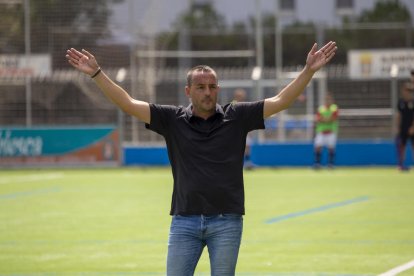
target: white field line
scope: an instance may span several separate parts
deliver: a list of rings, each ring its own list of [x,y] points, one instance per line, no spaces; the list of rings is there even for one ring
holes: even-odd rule
[[[0,179],[0,185],[3,184],[21,183],[42,181],[53,180],[58,179],[63,177],[65,175],[62,173],[51,173],[47,174],[34,174],[22,176],[9,177]]]
[[[413,260],[409,262],[400,266],[394,268],[384,273],[377,275],[380,276],[392,276],[397,275],[402,272],[410,269],[414,267],[414,260]]]

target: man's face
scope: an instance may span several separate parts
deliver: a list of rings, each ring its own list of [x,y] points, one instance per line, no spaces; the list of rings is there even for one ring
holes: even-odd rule
[[[197,71],[193,73],[191,86],[186,86],[186,95],[191,99],[193,106],[193,110],[196,115],[214,114],[217,101],[217,97],[219,89],[219,87],[217,83],[217,79],[214,73],[210,72]]]
[[[406,101],[411,101],[413,98],[413,91],[410,89],[406,87],[404,89],[403,87],[402,94],[402,98]]]

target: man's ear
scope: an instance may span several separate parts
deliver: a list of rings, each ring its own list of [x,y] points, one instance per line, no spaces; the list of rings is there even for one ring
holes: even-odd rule
[[[185,93],[189,98],[190,96],[190,87],[189,86],[185,86]]]

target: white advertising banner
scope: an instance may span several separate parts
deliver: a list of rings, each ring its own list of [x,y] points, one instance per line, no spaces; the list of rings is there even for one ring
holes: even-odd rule
[[[10,55],[2,54],[0,57],[0,77],[14,77],[37,76],[47,76],[51,74],[51,56],[48,54],[32,54],[28,60],[26,59],[25,55]]]
[[[385,78],[390,78],[392,74],[391,71],[393,71],[394,77],[398,77],[409,78],[411,69],[414,69],[414,49],[368,49],[364,50],[352,50],[348,52],[348,60],[349,74],[351,78],[356,79]]]

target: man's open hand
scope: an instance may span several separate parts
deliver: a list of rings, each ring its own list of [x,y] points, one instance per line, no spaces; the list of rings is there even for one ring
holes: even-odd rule
[[[82,48],[82,53],[77,50],[73,48],[72,48],[68,50],[67,49],[66,59],[67,57],[69,63],[74,67],[80,71],[91,76],[99,69],[99,66],[94,56],[87,51],[83,49]]]
[[[317,50],[317,44],[315,43],[308,54],[306,62],[306,64],[309,68],[311,70],[315,72],[318,70],[330,61],[333,57],[334,56],[337,49],[336,44],[335,42],[330,41],[321,48],[322,49]]]

